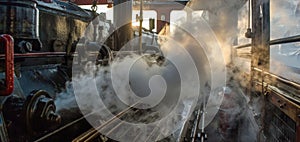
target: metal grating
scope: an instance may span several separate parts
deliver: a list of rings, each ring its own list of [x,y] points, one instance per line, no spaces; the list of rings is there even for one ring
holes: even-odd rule
[[[267,137],[267,141],[270,142],[295,142],[296,140],[296,122],[295,122],[289,117],[285,114],[278,108],[274,105],[270,103],[268,103],[267,111],[266,115],[268,115],[265,120],[265,133]]]

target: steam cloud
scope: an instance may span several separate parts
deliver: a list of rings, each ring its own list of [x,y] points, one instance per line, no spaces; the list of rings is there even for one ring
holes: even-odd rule
[[[215,27],[215,32],[222,48],[226,59],[226,63],[230,70],[227,77],[228,85],[231,90],[227,95],[231,95],[235,98],[231,100],[224,100],[223,105],[227,103],[236,105],[232,109],[224,110],[226,115],[229,117],[228,125],[233,128],[237,128],[239,136],[236,139],[243,141],[252,139],[253,141],[257,140],[257,135],[258,127],[255,123],[254,113],[256,117],[260,115],[259,111],[261,106],[258,99],[249,102],[249,98],[246,97],[241,90],[239,84],[245,85],[248,83],[248,79],[243,79],[243,77],[238,69],[231,66],[231,60],[232,46],[235,41],[234,37],[243,37],[247,27],[247,18],[240,18],[238,23],[235,25],[240,28],[236,30],[231,29],[229,21],[234,21],[234,19],[230,19],[237,16],[236,13],[230,13],[218,21],[222,24],[226,25],[220,29],[216,23],[208,23]],[[115,98],[113,86],[110,83],[110,71],[109,67],[101,67],[99,68],[87,65],[85,69],[86,74],[73,78],[73,81],[79,82],[76,87],[81,88],[79,94],[83,94],[76,99],[81,99],[81,105],[86,105],[86,113],[98,111],[103,106],[95,105],[99,103],[91,103],[90,100],[97,100],[99,96],[95,96],[95,92],[100,92],[101,97],[106,104],[110,109],[111,112],[118,112],[127,107]],[[181,26],[190,27],[190,30],[195,31],[202,30],[203,35],[196,35],[201,37],[209,47],[206,53],[203,49],[203,46],[198,44],[192,37],[187,35],[187,33],[179,29],[178,28],[170,38],[174,39],[189,51],[195,59],[195,57],[203,57],[199,60],[195,60],[196,64],[200,70],[199,78],[201,78],[201,99],[206,99],[210,91],[211,82],[210,75],[211,77],[210,71],[220,67],[218,65],[223,64],[219,59],[214,65],[208,64],[208,58],[216,58],[221,57],[209,49],[215,46],[218,46],[211,37],[205,37],[205,29],[202,29],[198,19],[193,19],[193,21],[183,22]],[[200,6],[208,6],[208,9],[217,11],[214,14],[215,18],[222,16],[222,10],[234,8],[235,6],[245,2],[240,0],[228,1],[226,6],[222,5],[218,1],[206,3],[200,1],[194,0],[189,3],[190,8],[196,8]],[[72,108],[77,106],[71,83],[68,81],[66,91],[57,95],[56,102],[57,110]],[[281,22],[281,23],[292,29],[300,22],[291,23],[292,19],[296,18],[297,11],[299,8],[299,4],[294,0],[291,4],[295,7],[292,15],[281,15],[279,19],[272,22],[275,25]],[[289,32],[283,32],[278,29],[287,29],[285,28],[279,27],[272,33],[273,37],[279,37],[293,34]],[[168,54],[168,50],[172,50],[171,44],[161,40],[162,50]],[[279,1],[281,0],[273,0],[272,9],[273,14],[275,7],[280,6]],[[242,13],[239,17],[247,17],[246,6],[239,11]],[[238,38],[238,43],[246,43],[251,42],[247,39]],[[91,90],[90,83],[96,80],[97,86],[92,88]],[[122,63],[126,64],[132,58],[124,58]],[[288,8],[283,11],[276,11],[276,13],[289,13]],[[183,104],[183,108],[187,111],[193,111],[186,109],[190,106],[187,104]],[[213,76],[216,78],[221,78],[224,76]],[[124,88],[129,88],[131,87],[125,84]],[[153,118],[153,114],[149,114],[149,118]],[[236,126],[240,121],[244,121],[240,125]],[[211,101],[219,102],[220,100],[216,99]],[[243,82],[236,82],[233,80],[240,80]],[[298,52],[292,55],[299,55]],[[282,23],[284,21],[288,21],[288,23]],[[279,33],[284,33],[284,35],[279,35]],[[218,123],[215,119],[213,123]],[[220,128],[212,128],[217,130]],[[215,10],[219,8],[221,10]],[[190,90],[184,90],[187,92]],[[97,75],[95,76],[95,71]]]

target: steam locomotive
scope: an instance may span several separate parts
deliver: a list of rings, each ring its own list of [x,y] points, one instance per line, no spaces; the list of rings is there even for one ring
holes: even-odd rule
[[[57,112],[54,100],[57,96],[57,93],[63,91],[66,82],[70,80],[72,59],[75,55],[74,49],[80,38],[88,25],[94,18],[97,14],[89,10],[85,10],[70,2],[64,2],[56,0],[46,0],[42,1],[38,0],[0,0],[0,31],[1,37],[0,42],[0,60],[1,64],[0,71],[1,106],[0,117],[0,139],[2,142],[15,141],[32,141],[59,126],[67,120],[61,120],[61,116]]]
[[[64,2],[57,0],[0,0],[0,60],[1,64],[0,69],[0,98],[1,102],[0,121],[0,139],[2,142],[15,141],[34,141],[42,137],[46,134],[71,122],[78,119],[81,115],[80,110],[67,111],[59,110],[55,101],[66,89],[66,85],[71,79],[73,69],[74,59],[76,59],[76,63],[81,64],[87,61],[81,57],[86,48],[97,49],[95,64],[107,65],[112,59],[113,51],[119,51],[118,31],[113,29],[112,21],[106,20],[106,14],[99,14],[94,11],[83,9],[71,2]],[[62,137],[67,141],[82,133],[91,127],[86,120],[75,125],[63,132],[59,132],[57,136],[51,137],[49,141],[58,141]],[[111,35],[104,37],[104,33],[110,33]],[[158,50],[150,45],[151,50]],[[114,31],[111,34],[108,30]],[[64,136],[68,135],[69,139]]]

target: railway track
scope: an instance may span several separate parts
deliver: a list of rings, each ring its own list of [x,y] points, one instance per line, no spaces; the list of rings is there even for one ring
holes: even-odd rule
[[[122,111],[113,117],[96,128],[92,128],[86,132],[74,139],[72,142],[82,142],[93,141],[91,140],[95,139],[101,135],[99,132],[100,131],[107,126],[115,121],[120,117],[130,110],[133,106],[131,106],[127,108]],[[115,130],[117,128],[116,126]]]
[[[152,142],[153,140],[158,141],[163,137],[165,137],[161,132],[160,128],[157,125],[147,129],[147,134],[142,133],[143,130],[141,128],[130,125],[125,122],[131,122],[135,124],[139,123],[143,123],[147,124],[156,121],[159,117],[156,111],[134,108],[139,103],[136,103],[118,112],[112,117],[104,120],[99,117],[99,113],[104,110],[98,110],[100,111],[90,113],[77,119],[50,133],[34,141],[36,142],[47,141],[52,141],[57,139],[50,138],[59,134],[66,129],[71,128],[79,123],[82,123],[87,120],[91,121],[91,120],[99,122],[98,127],[91,127],[85,130],[72,138],[70,141],[75,142],[94,142],[105,141],[109,140],[110,141],[114,141],[106,137],[121,139],[127,139],[133,142],[138,142],[142,140],[146,142]],[[180,136],[175,141],[181,141],[182,137]],[[181,131],[179,135],[185,135]],[[182,131],[185,126],[179,130]],[[170,141],[174,141],[173,137]]]
[[[120,129],[124,129],[124,125],[126,129],[127,130],[121,131],[122,134],[117,134],[121,137],[129,137],[128,133],[133,132],[131,131],[136,131],[136,129],[132,127],[130,128],[126,127],[126,121],[120,121],[122,120],[133,117],[135,118],[139,117],[136,115],[142,115],[146,113],[141,112],[146,110],[140,110],[133,107],[139,103],[136,103],[124,109],[116,114],[111,118],[106,121],[98,120],[96,121],[103,122],[97,127],[94,127],[87,130],[75,138],[74,138],[70,141],[75,142],[90,142],[101,139],[102,137],[102,141],[105,141],[106,137],[102,134],[99,132],[103,131],[107,132],[104,134],[109,135],[113,133],[116,133],[116,130]],[[56,137],[68,129],[72,129],[72,127],[81,123],[88,123],[85,121],[90,119],[93,120],[96,118],[99,118],[99,113],[104,110],[98,110],[100,111],[90,113],[85,115],[49,133],[35,140],[34,142],[50,141],[57,140]],[[149,140],[152,136],[156,134],[157,128],[155,128],[151,131],[150,135],[151,134],[147,139]],[[137,137],[133,139],[135,139],[136,142],[138,139],[138,137]],[[138,121],[133,119],[132,119],[129,121]],[[121,132],[119,130],[118,133],[120,133]]]
[[[138,142],[142,141],[145,142],[162,141],[170,141],[175,142],[173,141],[179,142],[184,141],[187,133],[186,129],[189,129],[191,121],[189,119],[185,121],[178,131],[175,132],[173,136],[167,136],[162,133],[162,127],[158,126],[166,124],[160,124],[160,123],[146,130],[146,134],[142,132],[141,128],[129,125],[125,122],[136,122],[143,123],[147,124],[155,121],[161,118],[157,117],[155,111],[139,109],[134,108],[135,104],[125,109],[117,114],[113,117],[99,125],[98,127],[89,129],[89,130],[75,138],[72,142],[94,142],[105,141],[109,140],[104,136],[120,139],[126,141],[134,142]],[[200,117],[195,120],[193,121],[199,122]],[[100,133],[105,131],[105,136]],[[196,139],[198,137],[192,137],[192,139]],[[143,119],[144,115],[147,119]],[[199,127],[195,127],[196,130]],[[108,139],[112,142],[113,140]]]
[[[106,131],[105,135],[109,136],[110,135],[114,135],[114,136],[118,135],[119,138],[123,138],[121,137],[127,138],[133,140],[133,142],[138,141],[141,139],[141,135],[137,132],[141,132],[136,127],[135,129],[132,125],[131,127],[126,124],[126,122],[133,121],[138,121],[137,117],[141,116],[145,113],[144,111],[148,112],[151,110],[142,110],[134,108],[138,103],[135,104],[123,110],[108,120],[99,125],[98,127],[89,129],[89,130],[75,138],[72,142],[89,142],[101,139],[101,141],[103,141],[107,140],[105,136],[104,136],[99,132]],[[157,132],[158,132],[158,127],[152,129],[147,137],[143,137],[144,140],[147,141],[153,140],[154,136],[157,141],[160,136]],[[145,120],[139,119],[144,122],[148,120]],[[130,120],[127,119],[130,118],[134,118]],[[126,121],[120,121],[123,120],[126,119]],[[119,130],[121,129],[122,131]],[[138,133],[133,133],[136,132]]]

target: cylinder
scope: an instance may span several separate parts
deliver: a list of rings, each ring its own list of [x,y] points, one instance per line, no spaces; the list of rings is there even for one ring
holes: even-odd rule
[[[42,46],[39,37],[39,12],[37,8],[37,4],[36,1],[30,0],[0,0],[0,33],[11,34],[14,38],[16,43],[23,41],[23,40],[29,42],[33,45],[33,50],[40,50]]]

